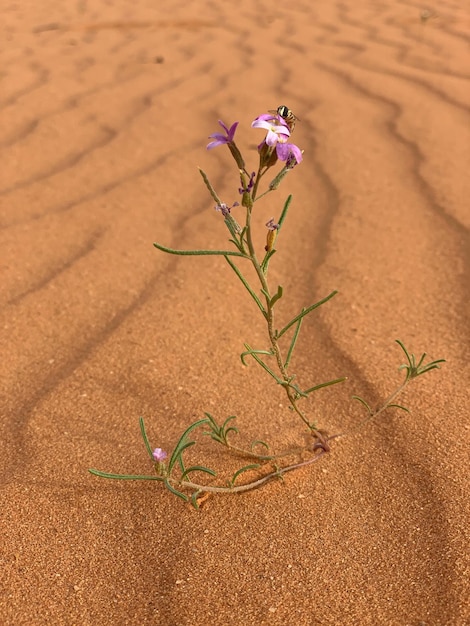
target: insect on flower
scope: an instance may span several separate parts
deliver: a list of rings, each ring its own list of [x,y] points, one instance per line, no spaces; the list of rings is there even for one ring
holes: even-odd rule
[[[290,109],[285,105],[281,105],[275,110],[270,110],[269,113],[277,114],[283,119],[284,119],[287,124],[290,131],[292,132],[294,129],[296,121],[300,121]]]

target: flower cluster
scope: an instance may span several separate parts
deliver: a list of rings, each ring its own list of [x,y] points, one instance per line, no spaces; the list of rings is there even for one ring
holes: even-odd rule
[[[272,149],[275,148],[277,158],[281,161],[285,162],[289,160],[297,164],[302,161],[302,152],[299,147],[288,141],[291,133],[285,120],[278,115],[268,114],[259,115],[252,123],[252,128],[260,128],[268,131],[266,136],[262,143],[258,146],[259,153],[267,146]]]
[[[258,146],[258,152],[260,158],[258,172],[254,171],[250,173],[246,170],[243,158],[235,142],[235,135],[239,122],[235,122],[229,127],[221,120],[217,120],[223,131],[214,133],[208,137],[213,140],[207,145],[208,151],[222,145],[227,145],[239,168],[241,186],[237,189],[242,197],[241,205],[251,210],[256,195],[259,182],[261,178],[278,160],[285,163],[283,168],[269,185],[269,191],[275,191],[286,174],[303,160],[303,151],[289,140],[294,127],[278,112],[282,108],[288,111],[287,107],[279,107],[278,111],[259,115],[250,125],[254,128],[260,128],[267,131],[266,136]],[[230,214],[232,208],[240,205],[237,201],[230,206],[220,200],[202,171],[201,173],[212,196],[217,202],[215,209],[221,212],[231,233],[240,233],[242,229],[233,220]],[[276,235],[275,228],[268,227],[271,232],[266,249],[270,251]]]
[[[278,114],[267,113],[259,116],[252,122],[252,127],[267,130],[267,134],[265,138],[258,147],[260,154],[264,151],[271,155],[275,150],[276,159],[289,163],[291,167],[301,162],[303,158],[301,149],[296,145],[288,141],[290,137],[291,132],[286,121]],[[218,120],[219,124],[225,132],[223,133],[218,132],[208,136],[213,140],[206,146],[209,150],[222,145],[234,146],[234,136],[239,122],[233,123],[229,129],[222,120]],[[255,173],[250,176],[250,189],[241,189],[240,194],[250,190],[253,185],[253,181]]]

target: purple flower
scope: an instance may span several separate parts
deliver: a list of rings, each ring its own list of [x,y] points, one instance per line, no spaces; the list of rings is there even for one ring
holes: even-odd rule
[[[270,220],[266,223],[266,227],[271,231],[274,231],[279,229],[279,224],[278,224],[274,222],[274,218],[270,218]]]
[[[167,457],[167,452],[160,448],[156,448],[152,453],[152,455],[155,461],[160,463],[164,461]]]
[[[302,161],[303,157],[302,152],[299,147],[294,144],[280,141],[276,145],[276,150],[277,156],[279,160],[287,162],[288,167],[293,167]]]
[[[257,117],[252,123],[252,128],[261,128],[268,131],[267,135],[264,141],[270,147],[276,146],[279,141],[285,142],[290,135],[290,131],[285,120],[276,115],[268,114],[264,114]]]
[[[214,133],[208,137],[215,139],[207,145],[207,149],[212,149],[220,145],[229,144],[233,142],[235,132],[239,122],[236,122],[228,129],[226,125],[219,119],[218,123],[224,130],[226,134],[218,133]]]
[[[224,203],[219,204],[215,206],[215,210],[217,211],[221,211],[222,215],[226,217],[230,214],[231,208],[233,208],[240,205],[237,201],[231,206],[229,206]]]

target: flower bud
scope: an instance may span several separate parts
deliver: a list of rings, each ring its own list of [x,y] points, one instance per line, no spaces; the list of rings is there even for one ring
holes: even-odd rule
[[[271,182],[270,181],[269,188],[271,190],[276,190],[279,186],[282,181],[282,180],[286,175],[292,168],[288,168],[287,166],[284,166],[281,170]]]
[[[243,170],[245,167],[245,163],[243,158],[238,148],[234,142],[233,141],[227,144],[233,157],[235,160],[239,169]]]
[[[273,248],[277,235],[278,230],[280,225],[275,223],[273,217],[265,224],[268,229],[267,238],[267,242],[265,248],[266,252],[271,252]]]
[[[226,215],[224,221],[227,227],[231,234],[234,238],[241,233],[242,229],[238,223],[231,215]]]
[[[264,168],[264,167],[268,168],[273,166],[277,161],[278,157],[274,146],[270,146],[265,142],[263,142],[258,149],[260,156],[260,168]]]
[[[267,240],[265,248],[266,252],[271,252],[273,248],[277,235],[277,230],[271,231],[270,229],[267,234]]]

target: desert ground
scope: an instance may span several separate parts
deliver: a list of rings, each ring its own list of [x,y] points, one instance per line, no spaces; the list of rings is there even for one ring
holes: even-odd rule
[[[469,544],[469,458],[470,114],[470,16],[464,2],[443,0],[428,6],[413,1],[337,0],[270,2],[51,0],[17,2],[2,0],[0,30],[0,276],[1,582],[0,623],[5,626],[81,625],[236,626],[463,626],[470,623]],[[267,220],[278,218],[288,194],[294,196],[270,262],[270,280],[285,291],[275,310],[279,324],[336,289],[337,295],[305,319],[291,363],[299,381],[311,386],[343,376],[347,381],[312,393],[304,404],[313,420],[332,437],[330,451],[315,462],[248,493],[209,496],[198,511],[154,481],[115,481],[89,474],[88,468],[127,474],[151,474],[154,470],[138,428],[143,417],[152,446],[171,451],[186,427],[209,412],[219,421],[236,414],[237,442],[265,439],[276,452],[290,446],[312,446],[305,427],[288,408],[284,391],[252,358],[245,367],[239,358],[245,344],[266,349],[264,317],[222,256],[179,257],[156,250],[154,242],[176,249],[228,249],[230,235],[197,170],[202,167],[225,204],[240,202],[238,169],[225,145],[206,151],[209,136],[238,121],[235,139],[250,171],[256,169],[262,130],[250,127],[254,118],[281,105],[287,105],[298,118],[291,140],[303,151],[303,161],[253,208],[254,247],[264,255]],[[364,397],[374,409],[402,382],[404,357],[396,338],[418,357],[447,360],[442,367],[412,381],[397,401],[411,412],[392,407],[358,429],[366,410],[352,395]],[[234,458],[202,435],[190,453],[196,462],[232,472]],[[238,205],[230,214],[243,222],[246,210]]]

